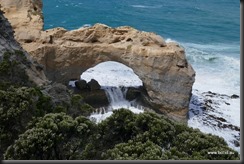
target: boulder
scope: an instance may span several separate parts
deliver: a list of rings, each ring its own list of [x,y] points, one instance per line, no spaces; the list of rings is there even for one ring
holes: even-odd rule
[[[96,81],[97,80],[91,79],[87,84],[90,91],[98,90],[102,89],[101,88],[100,84]]]
[[[86,80],[77,80],[79,81],[75,81],[75,84],[76,88],[80,89],[78,90],[83,90],[88,88],[88,86]]]
[[[125,98],[129,101],[135,100],[136,99],[141,96],[141,92],[138,88],[130,87],[128,88],[127,89],[127,90]]]
[[[105,91],[102,89],[90,91],[91,90],[79,90],[75,88],[72,89],[74,94],[78,94],[82,96],[83,97],[83,101],[88,104],[95,108],[106,107],[109,105],[109,102]]]
[[[235,99],[239,98],[239,96],[235,94],[231,95],[232,100],[233,99]]]
[[[109,105],[109,103],[108,99],[104,90],[100,89],[101,90],[95,90],[88,92],[84,92],[80,94],[83,96],[85,102],[92,106],[92,107],[97,108],[101,107],[105,107]]]

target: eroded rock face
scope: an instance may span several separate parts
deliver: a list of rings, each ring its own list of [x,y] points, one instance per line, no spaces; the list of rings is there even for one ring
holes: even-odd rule
[[[84,27],[76,30],[68,31],[62,28],[56,28],[44,31],[40,31],[38,37],[27,42],[16,33],[16,37],[25,49],[39,62],[45,66],[46,73],[49,79],[58,82],[67,83],[69,79],[79,78],[80,75],[89,68],[106,61],[114,61],[119,62],[133,69],[135,73],[139,76],[148,92],[152,106],[158,109],[163,113],[179,121],[186,121],[189,102],[191,95],[192,88],[195,78],[195,72],[186,59],[185,50],[176,43],[166,43],[162,37],[153,33],[139,31],[131,27],[125,26],[116,28],[112,28],[102,24],[96,24],[91,27]],[[0,0],[1,3],[5,0]]]
[[[27,54],[25,50],[23,50],[19,43],[14,39],[13,32],[12,28],[7,19],[3,16],[3,13],[0,9],[0,68],[0,82],[6,83],[8,81],[13,84],[32,85],[28,82],[32,82],[37,85],[40,86],[44,85],[48,83],[48,81],[43,71],[43,67],[39,64],[31,59],[29,55]],[[11,62],[11,64],[12,68],[9,68],[10,64],[7,64]],[[4,68],[8,72],[4,73]],[[8,71],[10,70],[14,71],[11,73]],[[3,62],[7,62],[4,65]]]
[[[40,0],[0,0],[1,8],[1,10],[5,12],[5,17],[7,17],[10,22],[12,27],[15,32],[15,37],[17,41],[26,42],[31,42],[36,40],[40,38],[41,32],[42,29],[43,31],[43,25],[44,25],[43,21],[42,8],[42,1]]]

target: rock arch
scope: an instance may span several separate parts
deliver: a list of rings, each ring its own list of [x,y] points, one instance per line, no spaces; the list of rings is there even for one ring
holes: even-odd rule
[[[177,120],[186,121],[189,102],[191,96],[192,86],[195,80],[195,72],[186,59],[184,49],[176,43],[166,43],[163,38],[153,33],[139,31],[131,27],[125,26],[116,28],[112,28],[102,24],[97,24],[91,27],[85,27],[72,31],[68,31],[62,28],[56,28],[44,31],[40,30],[43,26],[42,13],[33,15],[35,25],[32,25],[33,21],[28,22],[31,12],[26,17],[25,26],[34,27],[33,31],[25,31],[29,28],[22,28],[15,24],[16,39],[20,42],[24,49],[28,51],[37,61],[44,65],[47,77],[53,81],[64,83],[73,78],[78,78],[81,73],[87,69],[105,61],[114,61],[119,62],[133,69],[143,82],[148,92],[151,102],[155,108]],[[10,14],[6,8],[5,11],[9,20],[13,25],[18,14],[12,19],[11,15],[15,15],[13,10]],[[40,5],[34,5],[41,8],[41,0],[32,1],[28,0],[23,0],[33,3],[37,3]],[[18,11],[30,9],[33,5],[20,7]],[[25,19],[23,13],[20,19]],[[38,22],[40,22],[38,27]]]
[[[46,32],[53,36],[53,44],[45,43],[29,53],[45,66],[47,75],[49,79],[58,82],[67,83],[68,80],[74,78],[78,78],[80,74],[89,68],[106,61],[115,61],[123,64],[133,69],[142,81],[149,94],[151,102],[155,108],[158,108],[161,112],[165,113],[178,120],[186,120],[186,118],[192,87],[194,81],[195,73],[190,64],[187,62],[184,49],[175,43],[165,43],[163,39],[157,35],[153,33],[140,32],[130,27],[111,28],[105,25],[97,24],[92,27],[79,29],[74,31],[67,31],[61,28],[53,29]],[[144,45],[145,40],[149,44]]]

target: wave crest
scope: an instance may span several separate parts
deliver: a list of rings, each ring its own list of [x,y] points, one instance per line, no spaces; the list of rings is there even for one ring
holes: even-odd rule
[[[160,8],[163,6],[161,5],[156,5],[152,6],[144,5],[131,5],[131,7],[138,8],[152,8],[153,9]]]

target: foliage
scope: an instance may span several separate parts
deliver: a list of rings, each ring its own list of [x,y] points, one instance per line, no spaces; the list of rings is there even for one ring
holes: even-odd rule
[[[84,147],[96,125],[86,118],[82,116],[78,117],[74,119],[64,113],[50,113],[41,118],[34,124],[32,128],[27,130],[24,134],[20,135],[19,139],[14,142],[14,144],[9,147],[4,155],[4,159],[28,159],[47,160],[52,159],[61,160],[78,159],[80,154]]]
[[[104,159],[113,160],[159,160],[163,159],[163,155],[162,152],[161,147],[157,145],[150,141],[143,142],[130,140],[126,143],[122,143],[118,144],[112,149],[107,150],[106,152],[102,154],[102,156]]]
[[[29,66],[29,63],[25,55],[22,51],[16,50],[13,52],[8,51],[3,54],[2,59],[0,59],[0,89],[7,89],[4,87],[7,87],[10,85],[5,85],[11,83],[11,85],[18,86],[32,86],[31,82],[29,81],[24,67]]]
[[[136,120],[135,121],[135,128],[136,126],[138,130],[137,134],[142,134],[135,137],[143,139],[144,141],[149,140],[150,140],[159,145],[162,147],[166,147],[172,140],[175,135],[176,130],[175,129],[173,125],[170,122],[163,118],[161,118],[155,114],[153,113],[145,112],[144,114],[140,114],[138,115]]]
[[[96,134],[96,135],[93,136],[91,143],[88,144],[82,154],[82,159],[86,159],[90,160],[101,159],[101,154],[107,150],[112,148],[117,144],[122,142],[126,142],[135,134],[133,131],[134,126],[133,122],[136,117],[137,116],[130,111],[125,109],[121,109],[119,110],[115,110],[112,116],[108,117],[108,118],[96,126],[98,126],[98,130]]]
[[[136,135],[137,131],[134,120],[136,119],[136,115],[131,112],[131,111],[124,109],[119,109],[121,110],[116,110],[114,111],[112,116],[101,122],[98,126],[99,133],[101,137],[99,139],[103,140],[104,143],[110,143],[110,144],[114,143],[114,144],[127,141],[132,137]]]
[[[151,159],[156,160],[160,159],[165,160],[178,160],[193,159],[200,160],[213,159],[217,160],[222,159],[240,159],[238,153],[228,147],[224,139],[210,134],[203,134],[198,130],[187,127],[187,125],[176,123],[168,119],[149,112],[145,112],[140,114],[135,114],[126,109],[115,110],[112,115],[97,125],[92,122],[80,114],[90,115],[84,111],[94,110],[83,102],[81,96],[75,94],[71,99],[69,110],[61,106],[54,106],[50,104],[51,98],[43,95],[41,91],[37,89],[24,87],[20,88],[11,88],[6,91],[0,90],[0,94],[1,144],[2,151],[9,146],[5,154],[5,159],[81,159],[85,160],[110,159],[137,160]],[[209,152],[229,152],[229,154],[225,153],[220,154],[209,154]]]
[[[74,117],[76,117],[80,115],[87,116],[89,116],[94,110],[94,108],[88,104],[87,104],[83,101],[83,97],[82,96],[78,94],[74,94],[73,96],[72,94],[71,101],[71,106],[68,110],[68,113]]]
[[[27,124],[34,118],[37,117],[42,116],[52,110],[49,106],[50,102],[49,99],[44,99],[40,91],[34,88],[23,87],[19,88],[10,87],[5,91],[0,89],[0,130],[1,132],[0,137],[1,141],[0,146],[0,151],[2,152],[17,138],[19,134],[23,133],[26,129]]]
[[[55,106],[51,98],[43,94],[40,89],[36,88],[32,88],[24,87],[17,88],[10,85],[6,90],[0,90],[0,130],[1,132],[0,137],[1,141],[0,146],[0,160],[2,157],[2,155],[9,145],[11,145],[18,137],[18,135],[24,133],[28,129],[31,122],[36,122],[36,117],[41,117],[48,113],[54,112],[57,113],[64,112],[69,114],[74,117],[81,115],[87,115],[93,108],[88,105],[78,101],[70,106],[68,110],[61,106]]]
[[[238,153],[227,146],[226,142],[222,138],[208,134],[204,134],[197,130],[187,127],[187,125],[176,123],[164,117],[160,117],[155,114],[147,112],[140,114],[134,114],[130,111],[125,109],[115,110],[110,117],[98,124],[98,131],[97,135],[94,135],[92,142],[88,144],[82,154],[82,159],[146,159],[140,156],[140,152],[135,152],[134,156],[128,151],[136,149],[136,144],[140,144],[139,149],[144,146],[143,144],[150,142],[160,147],[163,151],[162,155],[154,156],[149,156],[158,159],[159,156],[162,159],[203,159],[239,159]],[[231,154],[211,155],[207,153],[215,150],[218,150],[224,152],[231,152]],[[121,149],[124,145],[127,149]],[[122,155],[124,153],[128,155]]]
[[[229,148],[223,138],[218,137],[210,134],[204,134],[202,133],[198,130],[192,130],[194,129],[188,130],[191,128],[185,127],[186,130],[175,137],[174,138],[171,144],[172,148],[167,151],[166,153],[170,159],[176,159],[210,159],[214,160],[223,159],[229,160],[230,159],[237,159],[238,157],[238,153]],[[224,154],[218,155],[214,154],[212,155],[208,153],[211,152],[229,152],[234,154]]]

